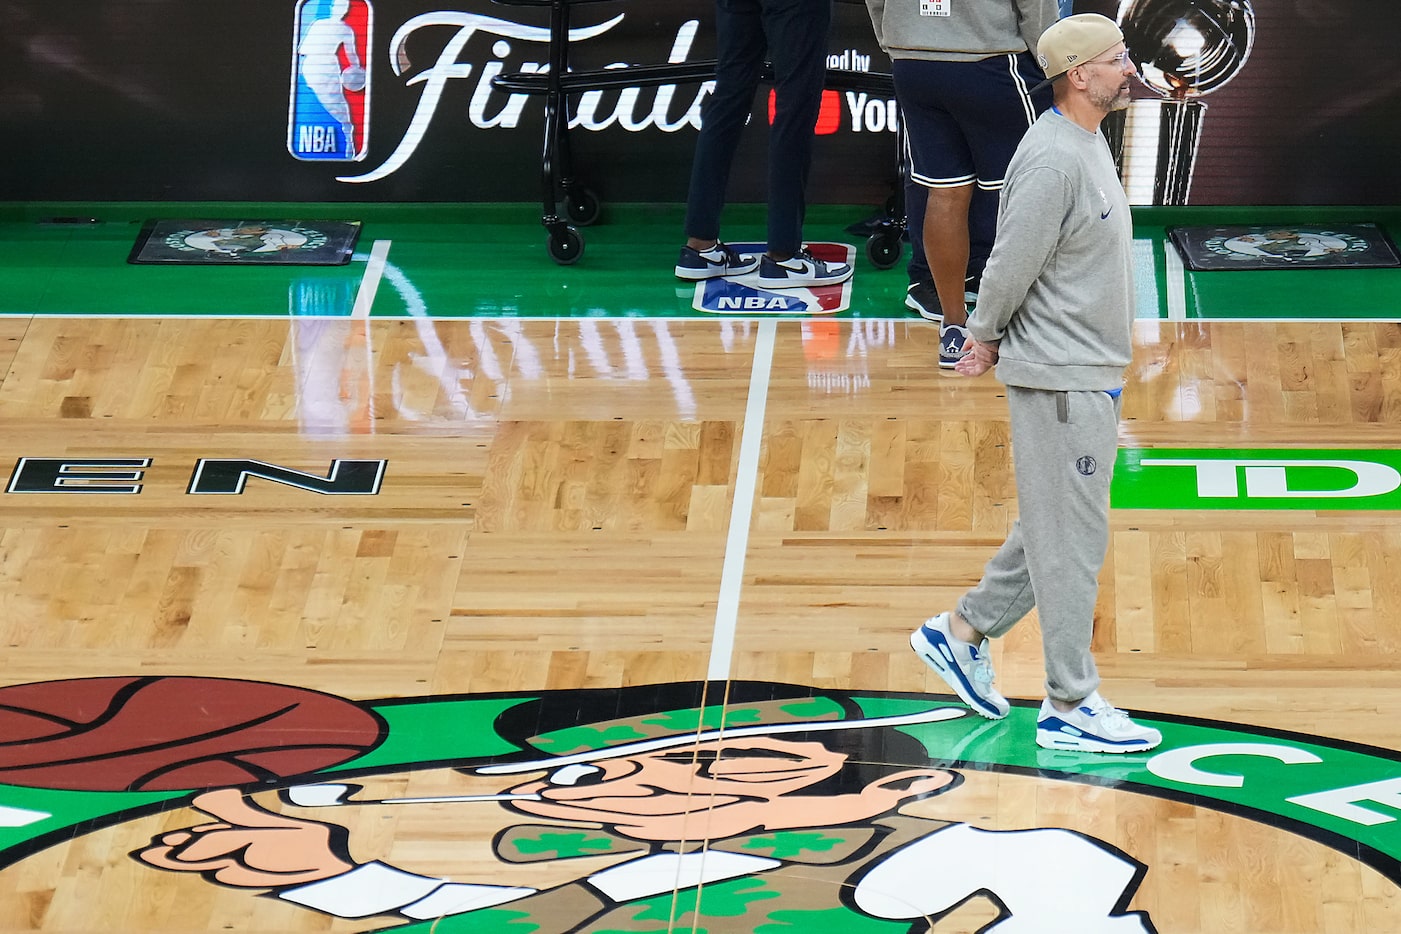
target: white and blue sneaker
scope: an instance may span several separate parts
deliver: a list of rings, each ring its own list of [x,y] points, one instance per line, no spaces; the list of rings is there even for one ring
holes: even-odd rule
[[[695,281],[748,274],[758,268],[760,261],[758,256],[751,254],[742,254],[718,240],[715,245],[706,250],[697,250],[689,246],[682,246],[675,270],[676,276],[681,279]]]
[[[1041,748],[1104,753],[1130,753],[1152,749],[1161,742],[1162,736],[1158,730],[1138,724],[1123,711],[1113,707],[1096,690],[1069,712],[1058,711],[1048,698],[1041,704],[1036,727],[1036,742]]]
[[[842,283],[851,277],[854,270],[850,264],[829,262],[816,258],[805,248],[787,260],[775,260],[767,255],[761,256],[757,274],[752,281],[755,286],[767,289],[808,288]]]
[[[910,643],[916,654],[939,675],[974,712],[988,719],[1001,719],[1007,716],[1010,706],[1007,700],[993,688],[994,675],[991,663],[989,642],[985,637],[977,647],[958,639],[949,630],[950,614],[945,612],[929,620],[910,635]]]
[[[952,368],[971,351],[968,347],[969,335],[967,327],[945,322],[940,325],[939,359],[939,366],[945,368]]]

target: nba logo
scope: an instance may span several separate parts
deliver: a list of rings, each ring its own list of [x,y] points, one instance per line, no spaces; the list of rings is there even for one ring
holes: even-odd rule
[[[296,8],[292,52],[292,70],[288,130],[288,150],[296,159],[311,161],[359,161],[365,157],[368,147],[370,67],[373,11],[369,0],[299,0]]]

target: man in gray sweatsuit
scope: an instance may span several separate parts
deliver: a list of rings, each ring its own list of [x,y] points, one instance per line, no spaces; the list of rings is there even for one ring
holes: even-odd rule
[[[995,244],[985,272],[979,303],[969,322],[971,350],[955,369],[964,375],[979,376],[994,365],[1007,390],[1020,517],[977,585],[960,599],[955,610],[932,618],[910,636],[913,648],[978,713],[993,720],[1005,716],[1010,706],[994,687],[987,638],[1002,636],[1035,606],[1043,632],[1047,695],[1038,715],[1036,741],[1041,747],[1096,752],[1130,752],[1151,749],[1162,740],[1158,731],[1138,724],[1102,699],[1091,644],[1098,580],[1109,540],[1109,489],[1115,459],[1123,370],[1130,361],[1133,307],[1130,209],[1099,123],[1108,113],[1128,106],[1130,77],[1136,73],[1117,25],[1099,14],[1079,14],[1049,27],[1038,45],[1038,60],[1055,90],[1055,104],[1026,132],[1009,166],[1001,200]]]

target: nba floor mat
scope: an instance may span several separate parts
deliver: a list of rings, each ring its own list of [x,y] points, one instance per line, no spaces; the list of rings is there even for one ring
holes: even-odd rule
[[[852,279],[835,284],[798,288],[770,289],[759,284],[756,273],[728,278],[717,278],[699,281],[694,286],[684,285],[678,289],[678,296],[693,310],[722,315],[728,314],[745,316],[794,314],[803,315],[828,315],[848,310],[851,306]],[[812,242],[806,245],[813,257],[829,263],[855,264],[855,248],[848,244],[832,242]],[[737,242],[728,244],[740,253],[759,254],[766,250],[766,243]]]

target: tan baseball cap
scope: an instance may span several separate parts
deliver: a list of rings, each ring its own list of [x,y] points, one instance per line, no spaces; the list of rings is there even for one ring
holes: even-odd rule
[[[1112,19],[1097,13],[1085,13],[1070,16],[1057,21],[1045,31],[1038,42],[1036,59],[1047,78],[1038,88],[1046,86],[1075,66],[1091,60],[1124,41],[1124,35]]]

